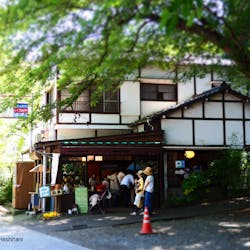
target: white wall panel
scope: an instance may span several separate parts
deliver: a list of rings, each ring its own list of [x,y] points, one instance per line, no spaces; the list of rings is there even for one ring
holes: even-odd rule
[[[191,79],[187,82],[183,83],[183,82],[178,83],[178,92],[177,90],[178,96],[178,103],[182,102],[188,99],[194,95],[194,80],[193,78]]]
[[[209,97],[209,100],[223,100],[223,97],[221,93],[219,94],[217,94]]]
[[[166,144],[183,145],[192,145],[192,137],[193,139],[192,132],[192,121],[190,120],[181,120],[163,119],[161,122],[162,129],[165,130],[165,138]]]
[[[121,115],[140,115],[140,86],[139,82],[125,81],[120,88],[120,93],[121,111]]]
[[[246,144],[249,145],[250,145],[250,122],[248,121],[249,122],[245,122],[246,137]]]
[[[191,106],[190,106],[186,109],[184,109],[184,117],[190,117],[201,118],[202,116],[202,104],[200,103],[196,104],[195,104]]]
[[[208,118],[223,118],[223,107],[222,103],[218,102],[205,102],[205,117]]]
[[[225,117],[228,118],[242,118],[243,116],[243,107],[242,103],[225,103]]]
[[[198,145],[223,145],[223,125],[222,121],[216,121],[202,120],[198,120],[196,121],[195,122],[195,144]]]
[[[94,114],[94,112],[91,116],[91,123],[104,123],[119,124],[120,122],[120,118],[118,114]]]
[[[160,101],[162,102],[156,101],[141,101],[141,113],[142,117],[148,115],[149,115],[155,112],[165,109],[174,105],[175,105],[175,102],[168,102]]]
[[[140,118],[138,117],[140,116],[122,116],[121,119],[121,123],[124,124],[132,123]]]
[[[89,130],[83,129],[85,130],[79,129],[59,129],[57,132],[57,134],[58,140],[67,139],[72,139],[83,138],[94,137],[95,135],[95,130]]]
[[[208,74],[203,78],[196,77],[196,90],[197,94],[199,94],[207,90],[211,89],[211,74]]]
[[[154,66],[150,67],[146,67],[141,70],[141,78],[163,78],[168,79],[166,78],[173,79],[174,77],[174,73],[172,72],[168,72],[165,70],[160,69],[157,67],[153,67]]]
[[[241,99],[236,96],[230,94],[226,94],[225,96],[225,100],[239,101],[241,101]]]
[[[181,109],[179,109],[169,114],[168,117],[182,117],[182,113]]]
[[[243,126],[241,121],[226,121],[226,144],[229,145],[243,145]]]
[[[250,104],[249,103],[245,103],[245,118],[248,119],[250,118]]]
[[[59,123],[85,123],[89,122],[89,115],[87,114],[83,114],[83,113],[79,116],[77,115],[76,117],[75,113],[60,113],[59,116]]]

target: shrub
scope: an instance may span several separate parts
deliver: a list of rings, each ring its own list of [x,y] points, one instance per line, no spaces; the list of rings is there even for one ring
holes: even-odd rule
[[[12,201],[12,188],[13,184],[12,179],[13,178],[3,179],[4,178],[0,179],[0,204],[2,204],[7,203]]]
[[[225,150],[221,158],[215,160],[210,163],[208,169],[201,172],[195,172],[190,175],[189,178],[183,181],[183,192],[189,201],[199,200],[204,197],[210,193],[211,189],[217,188],[223,192],[223,193],[227,194],[229,190],[235,190],[240,188],[241,180],[241,174],[242,170],[241,166],[242,152],[241,150]]]
[[[184,195],[186,196],[188,201],[192,201],[199,200],[203,197],[204,189],[210,185],[211,181],[208,175],[208,172],[206,171],[202,172],[195,172],[190,175],[189,178],[185,179],[184,178],[183,184],[182,186]]]

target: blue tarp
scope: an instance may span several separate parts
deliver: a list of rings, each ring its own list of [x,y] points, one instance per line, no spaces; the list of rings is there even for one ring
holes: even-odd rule
[[[132,163],[128,166],[127,170],[137,171],[142,169],[145,167],[141,165],[142,164],[136,163]]]

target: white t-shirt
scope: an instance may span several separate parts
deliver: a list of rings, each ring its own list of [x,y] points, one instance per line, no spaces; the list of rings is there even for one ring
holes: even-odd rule
[[[147,176],[145,181],[145,185],[147,182],[148,184],[146,188],[145,191],[152,193],[154,190],[154,178],[151,174],[150,176]]]
[[[122,185],[126,185],[129,189],[131,185],[134,185],[134,179],[133,175],[129,174],[125,175],[120,184]]]

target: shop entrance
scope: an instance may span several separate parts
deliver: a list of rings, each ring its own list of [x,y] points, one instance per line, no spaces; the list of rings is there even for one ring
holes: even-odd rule
[[[155,180],[154,205],[156,207],[160,207],[160,188],[162,187],[163,183],[161,179],[161,170],[160,166],[161,162],[161,155],[141,155],[137,156],[127,155],[104,155],[100,158],[84,156],[71,156],[61,156],[60,161],[57,178],[57,181],[63,190],[63,194],[61,198],[61,211],[66,212],[75,202],[74,192],[76,187],[83,186],[88,188],[89,197],[93,193],[98,191],[98,186],[104,184],[105,180],[110,187],[110,181],[109,176],[115,173],[121,172],[125,174],[130,172],[137,179],[136,171],[143,169],[147,166],[151,166],[153,168]],[[117,202],[112,200],[111,204],[113,208],[122,206],[122,202],[119,198]],[[95,179],[95,187],[92,189],[90,180],[93,176]],[[133,203],[134,195],[134,189],[131,189],[131,203]]]

